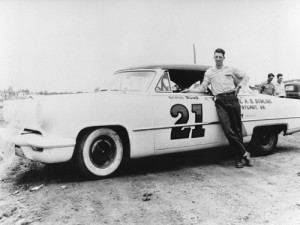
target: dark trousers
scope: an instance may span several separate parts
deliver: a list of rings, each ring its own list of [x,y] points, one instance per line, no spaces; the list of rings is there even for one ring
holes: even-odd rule
[[[237,97],[233,94],[223,95],[217,96],[215,103],[220,122],[224,132],[230,144],[233,149],[235,157],[237,160],[242,158],[245,154],[247,152],[243,144],[242,124],[241,117],[241,109],[239,101]]]

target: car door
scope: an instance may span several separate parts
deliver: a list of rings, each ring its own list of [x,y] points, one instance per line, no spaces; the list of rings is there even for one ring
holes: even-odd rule
[[[224,142],[224,135],[221,129],[216,111],[215,105],[212,96],[209,96],[202,93],[183,93],[173,92],[174,88],[171,83],[166,72],[158,83],[153,96],[153,104],[155,135],[155,150],[161,150],[178,151],[202,148],[212,146],[216,146]],[[164,85],[160,83],[164,81]]]

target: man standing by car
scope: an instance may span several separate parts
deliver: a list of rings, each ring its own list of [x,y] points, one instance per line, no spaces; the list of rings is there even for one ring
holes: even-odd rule
[[[211,83],[211,90],[214,96],[215,102],[216,107],[220,122],[224,132],[232,148],[233,148],[236,161],[236,168],[242,168],[244,164],[243,165],[242,159],[244,159],[247,166],[253,166],[253,163],[249,153],[248,153],[243,145],[242,123],[241,118],[241,109],[239,101],[237,95],[241,87],[246,85],[249,79],[249,78],[245,73],[238,70],[232,67],[222,65],[225,58],[225,52],[223,49],[217,48],[214,53],[215,67],[209,68],[205,73],[204,79],[200,86],[196,88],[184,90],[183,92],[204,92]],[[240,81],[238,85],[235,85],[235,81]]]
[[[269,72],[268,77],[267,81],[266,81],[261,84],[260,91],[261,94],[270,95],[275,95],[275,87],[273,83],[272,84],[273,77],[274,79],[274,74],[270,73]]]
[[[278,73],[277,76],[277,83],[275,85],[275,95],[278,97],[284,98],[286,96],[285,89],[285,85],[282,83],[283,77],[284,76],[280,73]]]

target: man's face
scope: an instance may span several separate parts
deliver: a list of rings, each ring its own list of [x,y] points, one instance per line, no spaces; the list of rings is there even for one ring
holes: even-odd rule
[[[216,53],[218,52],[214,53],[214,59],[216,63],[216,66],[220,66],[223,65],[223,61],[225,58],[222,53]]]
[[[284,77],[280,76],[277,78],[277,82],[280,83],[282,82],[283,78]]]
[[[271,77],[268,77],[268,82],[271,82],[273,80],[273,76],[269,76]]]

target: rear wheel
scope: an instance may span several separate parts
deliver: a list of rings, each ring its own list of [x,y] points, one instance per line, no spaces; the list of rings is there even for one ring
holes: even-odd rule
[[[278,133],[276,129],[274,129],[267,127],[263,127],[265,128],[256,128],[252,136],[251,143],[251,150],[254,154],[259,155],[268,155],[274,152],[276,146],[278,141]]]
[[[83,174],[90,178],[95,179],[111,175],[113,173],[118,169],[122,161],[123,157],[123,146],[122,141],[118,134],[114,131],[110,129],[105,128],[101,128],[93,131],[84,137],[83,137],[76,150],[76,156],[78,165]]]

